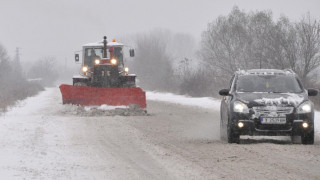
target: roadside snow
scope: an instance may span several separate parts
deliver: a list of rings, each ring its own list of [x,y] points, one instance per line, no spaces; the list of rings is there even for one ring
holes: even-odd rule
[[[51,101],[48,101],[48,94],[52,93],[55,90],[52,88],[46,88],[45,91],[40,92],[39,94],[33,97],[29,97],[24,100],[20,101],[18,101],[14,107],[10,107],[7,113],[4,114],[4,116],[8,116],[8,117],[17,115],[22,116],[26,115],[30,115],[39,111]],[[41,101],[41,102],[33,100],[35,99],[40,99]],[[53,98],[49,97],[49,100]]]
[[[250,145],[227,144],[218,140],[219,130],[219,100],[212,98],[194,98],[166,93],[147,92],[147,100],[171,102],[172,104],[148,101],[150,116],[104,116],[100,117],[92,116],[80,116],[72,114],[77,106],[67,105],[62,105],[61,95],[58,88],[49,88],[34,97],[26,99],[0,117],[0,179],[227,179],[263,179],[267,177],[271,179],[287,179],[291,177],[295,179],[319,179],[319,140],[312,146],[293,145],[289,142],[263,140],[259,142],[254,140],[245,141]],[[320,134],[320,112],[315,112],[316,132]],[[176,104],[188,105],[189,107],[180,106]],[[320,139],[317,133],[315,138]]]
[[[178,104],[183,105],[200,107],[201,108],[213,109],[219,111],[220,109],[220,102],[221,100],[209,97],[195,98],[181,95],[177,95],[170,93],[150,92],[146,92],[146,94],[147,100],[160,101]],[[315,120],[314,118],[315,126],[315,132],[320,138],[320,113],[319,111],[315,111]]]
[[[183,105],[191,106],[195,106],[203,108],[218,110],[220,109],[220,100],[214,98],[208,97],[204,97],[198,98],[185,96],[181,95],[177,95],[170,93],[150,92],[146,92],[146,96],[147,100],[160,101],[173,103]]]
[[[84,109],[87,111],[89,111],[93,109],[106,110],[114,110],[118,108],[129,108],[126,106],[112,106],[106,105],[102,105],[100,106],[86,106]]]
[[[315,132],[320,138],[320,112],[319,111],[315,111],[314,123],[315,125],[314,124],[315,128]]]
[[[170,93],[150,92],[146,92],[147,100],[159,101],[166,102],[183,105],[189,106],[193,106],[203,108],[217,110],[217,112],[220,108],[220,100],[215,98],[207,97],[198,98],[190,97],[182,95],[177,95]],[[38,94],[36,99],[47,99],[42,102],[34,101],[34,97],[27,98],[26,100],[19,102],[17,106],[9,110],[4,116],[5,119],[10,117],[21,116],[33,114],[38,112],[49,103],[48,100],[48,94],[52,94],[55,89],[51,88]],[[320,137],[320,112],[316,110],[314,119],[315,125],[315,133]],[[122,107],[114,107],[103,105],[104,106],[94,107],[101,110],[110,110],[118,108],[124,108]],[[84,110],[89,111],[95,108],[92,107],[86,107]],[[49,98],[54,98],[53,96]]]

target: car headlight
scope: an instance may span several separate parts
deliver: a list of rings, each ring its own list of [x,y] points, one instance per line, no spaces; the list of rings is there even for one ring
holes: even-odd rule
[[[83,72],[87,72],[88,71],[88,67],[87,66],[83,66],[82,69]]]
[[[95,59],[95,64],[98,65],[100,64],[100,59]]]
[[[113,65],[116,65],[117,64],[117,60],[115,59],[111,59],[110,63]]]
[[[238,101],[235,101],[234,104],[233,108],[234,112],[245,113],[249,113],[249,109],[246,104],[243,103]]]
[[[298,113],[310,113],[312,110],[312,105],[310,101],[307,101],[303,103],[298,107],[297,112]]]

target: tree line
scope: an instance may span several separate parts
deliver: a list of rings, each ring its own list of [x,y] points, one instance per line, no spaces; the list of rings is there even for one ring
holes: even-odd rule
[[[308,12],[298,22],[292,22],[289,18],[282,16],[275,21],[271,11],[244,12],[235,6],[228,15],[221,16],[208,23],[207,27],[202,34],[200,44],[190,35],[181,33],[174,33],[168,30],[158,29],[146,33],[142,33],[132,36],[131,41],[137,51],[134,61],[128,61],[131,71],[138,75],[138,85],[147,90],[153,90],[178,93],[194,96],[216,96],[221,88],[227,87],[232,74],[238,69],[257,69],[262,68],[291,69],[299,75],[306,87],[315,87],[320,88],[319,80],[317,78],[317,71],[320,65],[320,24],[318,20],[312,18]],[[65,76],[71,80],[71,73],[60,74],[58,69],[67,69],[58,66],[54,57],[42,57],[29,66],[29,70],[22,68],[17,56],[11,59],[8,55],[6,49],[0,44],[0,110],[18,100],[34,94],[46,86],[52,86],[59,75]]]
[[[311,74],[320,66],[320,25],[318,21],[311,18],[310,14],[306,14],[299,22],[292,22],[286,17],[282,16],[276,21],[273,20],[271,11],[262,11],[246,13],[235,6],[229,15],[220,17],[208,24],[207,30],[203,32],[202,36],[201,47],[199,51],[202,60],[209,69],[216,69],[216,73],[221,76],[220,80],[224,81],[228,77],[235,71],[239,69],[266,68],[287,69],[291,69],[299,75],[305,85],[313,81]]]
[[[40,91],[44,89],[42,86],[36,83],[30,82],[25,78],[19,59],[19,55],[18,52],[13,59],[10,58],[5,48],[0,43],[0,114],[7,111],[8,106],[13,105],[17,100],[21,100],[34,95]]]
[[[203,31],[200,44],[193,56],[181,56],[178,61],[175,61],[169,48],[183,46],[192,41],[185,41],[179,40],[175,46],[171,46],[177,34],[172,34],[165,33],[154,32],[136,36],[136,42],[137,56],[135,60],[134,66],[143,86],[152,90],[161,90],[177,92],[181,94],[188,94],[194,96],[215,96],[220,88],[227,87],[232,74],[237,70],[268,68],[281,69],[291,69],[297,73],[306,87],[315,86],[318,80],[315,75],[320,65],[320,24],[318,20],[312,18],[309,13],[305,14],[298,22],[292,22],[289,18],[282,16],[277,20],[274,19],[271,11],[265,11],[245,12],[234,6],[231,12],[227,15],[219,17],[208,24],[207,29]],[[193,49],[189,47],[183,49],[184,53]],[[198,65],[195,68],[192,64],[192,62]],[[184,36],[184,40],[189,39]]]

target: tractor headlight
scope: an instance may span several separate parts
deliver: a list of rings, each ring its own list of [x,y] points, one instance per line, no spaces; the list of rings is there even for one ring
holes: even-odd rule
[[[116,65],[117,64],[117,60],[115,59],[111,59],[110,63],[113,65]]]
[[[83,66],[82,69],[83,72],[87,72],[88,71],[88,67],[87,66]]]
[[[129,68],[127,67],[125,67],[124,70],[127,74],[129,72]]]
[[[310,113],[312,110],[312,105],[310,101],[307,101],[303,103],[298,107],[297,112],[298,113]]]
[[[100,59],[95,59],[95,64],[98,65],[100,64]]]
[[[248,109],[247,105],[239,101],[235,101],[234,104],[233,108],[234,112],[245,113],[249,113],[249,109]]]

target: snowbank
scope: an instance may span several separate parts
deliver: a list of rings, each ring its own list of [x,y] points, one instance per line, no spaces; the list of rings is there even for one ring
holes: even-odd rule
[[[185,96],[181,95],[177,95],[170,93],[149,92],[148,92],[146,92],[146,96],[147,100],[160,101],[166,102],[173,103],[190,106],[195,106],[199,107],[204,108],[219,110],[220,108],[220,100],[209,97],[205,97],[199,98]]]
[[[149,92],[146,92],[147,101],[148,100],[161,101],[166,102],[173,103],[190,106],[194,106],[204,108],[212,109],[216,110],[220,110],[220,102],[221,100],[209,97],[195,98],[181,95],[177,95],[170,93]],[[320,112],[316,111],[315,114],[315,131],[318,136],[320,136]]]
[[[316,134],[318,134],[320,137],[320,112],[318,111],[316,111],[315,114],[314,122],[315,126],[315,130]]]

